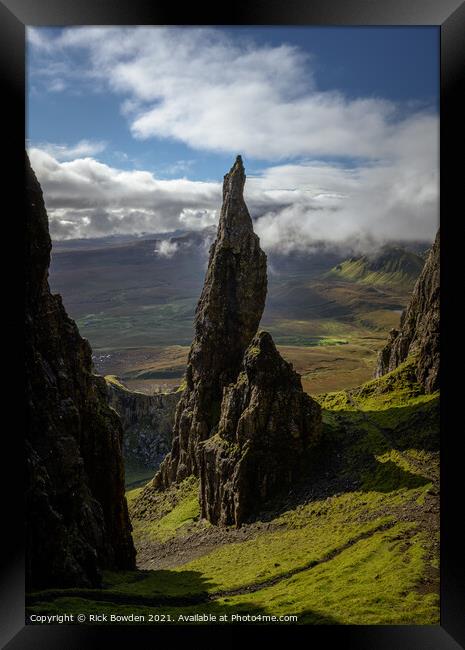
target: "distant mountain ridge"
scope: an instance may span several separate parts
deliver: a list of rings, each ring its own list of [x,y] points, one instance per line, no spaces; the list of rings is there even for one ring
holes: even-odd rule
[[[424,258],[412,251],[402,247],[390,245],[385,245],[374,254],[352,257],[337,265],[329,272],[328,277],[374,285],[392,285],[413,286],[421,272],[424,264]]]

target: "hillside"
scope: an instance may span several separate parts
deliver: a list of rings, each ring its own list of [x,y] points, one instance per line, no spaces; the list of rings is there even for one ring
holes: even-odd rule
[[[424,259],[414,252],[399,247],[385,246],[374,254],[355,257],[350,258],[335,266],[327,276],[375,286],[399,286],[411,290],[423,267]]]
[[[29,597],[28,612],[50,613],[78,611],[127,614],[161,614],[173,617],[201,614],[299,615],[298,623],[387,624],[438,624],[439,426],[438,393],[424,396],[408,361],[394,371],[355,390],[319,396],[323,410],[324,444],[308,471],[313,480],[304,477],[283,499],[269,502],[255,522],[245,524],[240,528],[219,528],[199,519],[197,479],[191,478],[159,495],[144,515],[134,516],[141,488],[127,492],[138,553],[138,572],[106,573],[104,590],[69,590],[36,592]]]
[[[419,381],[426,392],[433,392],[439,388],[440,372],[440,233],[438,229],[435,241],[430,251],[421,274],[416,284],[407,308],[401,316],[399,329],[391,330],[388,342],[379,354],[375,376],[380,376],[395,368],[410,356],[416,356],[416,373]]]
[[[224,179],[223,201],[216,240],[210,251],[207,273],[196,311],[195,334],[188,356],[184,388],[176,409],[170,449],[154,476],[146,485],[129,490],[127,494],[137,560],[137,571],[106,571],[103,589],[72,588],[34,591],[28,595],[28,613],[93,613],[133,617],[127,622],[230,623],[241,614],[258,623],[276,619],[301,624],[439,624],[439,392],[420,374],[416,349],[391,371],[354,388],[308,396],[295,369],[281,356],[270,333],[258,328],[266,299],[267,263],[243,198],[244,169],[240,155]],[[430,256],[405,313],[429,346],[438,343],[438,328],[424,328],[437,306],[440,288],[436,281],[438,245]],[[114,377],[110,382],[133,399]],[[131,416],[135,406],[125,401]],[[141,392],[136,399],[150,402]]]

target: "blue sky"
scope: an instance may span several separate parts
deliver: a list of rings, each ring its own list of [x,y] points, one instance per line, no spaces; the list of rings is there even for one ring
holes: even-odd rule
[[[54,238],[165,231],[186,227],[197,229],[215,223],[221,179],[237,153],[242,153],[249,179],[247,188],[249,208],[257,220],[257,230],[268,247],[299,248],[317,237],[335,239],[354,236],[361,231],[378,239],[413,238],[416,232],[429,239],[437,228],[439,72],[439,30],[433,27],[397,28],[255,28],[29,28],[27,134],[32,163],[44,188]]]

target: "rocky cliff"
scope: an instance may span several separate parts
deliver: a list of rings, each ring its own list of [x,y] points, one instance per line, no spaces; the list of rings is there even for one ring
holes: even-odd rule
[[[195,335],[189,354],[186,375],[186,387],[177,408],[174,427],[172,448],[153,481],[155,487],[165,487],[192,474],[198,475],[198,443],[210,436],[219,419],[223,388],[236,379],[245,350],[255,334],[263,312],[267,290],[266,257],[253,230],[252,221],[243,197],[245,174],[241,158],[239,155],[229,173],[224,176],[223,201],[216,240],[211,247],[207,272],[203,289],[197,306],[195,318]]]
[[[102,568],[132,569],[135,565],[135,554],[124,492],[124,471],[122,453],[122,427],[116,412],[107,405],[104,379],[93,373],[90,346],[79,334],[76,324],[67,315],[59,295],[51,295],[48,283],[48,273],[51,245],[48,229],[48,220],[41,189],[27,159],[26,161],[26,393],[27,428],[26,435],[26,579],[28,587],[59,586],[96,586],[100,584]]]
[[[297,481],[304,468],[308,453],[318,440],[321,427],[321,411],[319,405],[302,390],[300,377],[279,354],[269,333],[260,331],[255,337],[246,351],[237,382],[225,388],[217,434],[200,444],[200,500],[202,516],[213,523],[238,526],[254,513],[263,503],[279,491],[287,488]]]
[[[130,390],[112,377],[105,377],[109,405],[119,414],[123,428],[123,452],[126,461],[133,461],[140,465],[156,470],[171,448],[172,434],[175,410],[183,391],[150,395]]]
[[[439,388],[440,345],[439,340],[440,305],[440,235],[438,231],[435,241],[431,249],[421,274],[416,283],[409,304],[402,315],[399,329],[391,330],[388,342],[379,355],[375,376],[379,377],[393,370],[409,356],[415,356],[417,379],[427,393],[433,392]]]
[[[143,491],[135,508],[146,512],[152,490],[162,489],[193,474],[200,477],[200,499],[202,515],[214,524],[238,526],[257,511],[264,502],[297,479],[307,458],[307,452],[318,439],[321,425],[320,406],[303,392],[299,376],[280,356],[269,333],[257,331],[266,298],[266,258],[259,245],[243,196],[245,177],[240,156],[224,179],[223,200],[216,240],[212,247],[204,287],[196,310],[195,337],[189,354],[186,378],[187,386],[178,404],[173,432],[173,447],[153,480]]]

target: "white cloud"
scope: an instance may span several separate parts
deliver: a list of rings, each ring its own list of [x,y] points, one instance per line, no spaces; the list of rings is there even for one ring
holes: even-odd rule
[[[188,173],[196,161],[193,158],[188,160],[178,160],[170,164],[165,164],[167,165],[162,166],[161,171],[165,174],[171,175],[182,174]]]
[[[47,37],[40,30],[28,28],[29,43],[35,50],[34,88],[42,82],[47,89],[54,80],[74,88],[87,85],[116,95],[135,138],[166,138],[182,142],[195,149],[243,155],[266,161],[261,172],[249,177],[245,197],[265,249],[307,250],[318,238],[336,242],[346,239],[432,239],[438,224],[438,117],[409,105],[401,107],[380,98],[351,99],[340,93],[319,90],[310,58],[297,48],[288,45],[268,46],[230,39],[221,29],[141,27],[131,28],[83,27],[66,29]],[[221,200],[221,184],[196,182],[185,179],[160,180],[146,170],[125,171],[96,161],[99,143],[83,141],[71,147],[41,144],[31,151],[31,160],[44,189],[54,237],[91,236],[110,233],[166,232],[178,229],[199,229],[215,224]],[[169,174],[185,173],[192,161],[183,159],[164,171]],[[342,161],[328,163],[326,157]],[[220,169],[218,179],[228,170]]]
[[[92,141],[84,139],[71,146],[66,144],[44,143],[38,143],[33,147],[48,153],[57,160],[71,160],[77,158],[88,156],[93,156],[104,151],[107,147],[107,143],[103,141]]]
[[[221,186],[215,183],[195,182],[184,179],[162,180],[156,179],[151,172],[138,170],[128,171],[109,166],[89,157],[60,162],[49,153],[33,147],[29,152],[32,166],[42,186],[49,216],[51,233],[55,238],[93,237],[105,234],[134,234],[144,232],[163,233],[187,226],[179,217],[188,215],[189,229],[199,229],[205,226],[205,209],[216,210],[221,199]]]
[[[392,160],[350,168],[334,165],[313,163],[274,166],[265,170],[261,177],[249,179],[246,189],[246,198],[260,216],[255,227],[265,249],[294,250],[308,250],[316,240],[340,242],[350,239],[362,247],[372,240],[381,241],[401,239],[408,240],[432,240],[439,225],[439,170],[431,167],[431,161],[437,154],[436,150],[425,152],[422,146],[415,148],[415,143],[406,138],[396,157]]]
[[[217,223],[218,211],[217,209],[210,209],[206,208],[202,209],[188,208],[184,208],[179,215],[179,226],[187,230],[195,230],[202,229],[213,226]]]
[[[339,92],[319,90],[314,79],[311,59],[299,49],[290,45],[268,46],[230,39],[222,30],[205,28],[145,28],[82,27],[66,29],[57,36],[46,39],[35,30],[29,30],[29,41],[41,58],[41,67],[33,72],[37,76],[50,74],[51,69],[63,79],[63,59],[78,51],[80,64],[66,67],[71,78],[96,85],[96,80],[120,97],[123,113],[129,121],[134,137],[144,139],[154,137],[178,140],[196,149],[242,154],[266,160],[280,160],[294,156],[339,156],[383,158],[396,152],[402,131],[410,131],[425,119],[433,119],[419,113],[402,120],[396,105],[389,101],[377,98],[349,99]]]
[[[342,166],[311,162],[296,164],[279,165],[267,168],[259,175],[249,177],[245,187],[245,198],[265,250],[309,250],[315,241],[343,242],[348,239],[361,240],[414,239],[432,239],[437,228],[438,200],[438,173],[430,171],[427,159],[421,157],[411,160],[407,155],[398,157],[395,163],[361,166],[349,169]],[[221,200],[221,184],[180,179],[160,180],[147,171],[126,171],[103,164],[90,157],[61,163],[45,151],[30,149],[31,163],[43,188],[53,236],[57,238],[92,237],[107,234],[163,233],[177,230],[199,230],[216,224]],[[410,144],[406,140],[403,144],[407,150]]]
[[[154,251],[158,256],[162,257],[171,258],[177,251],[179,247],[177,243],[167,239],[158,243]]]

